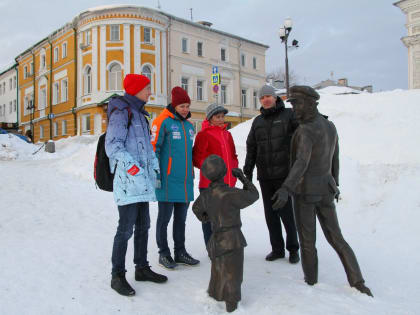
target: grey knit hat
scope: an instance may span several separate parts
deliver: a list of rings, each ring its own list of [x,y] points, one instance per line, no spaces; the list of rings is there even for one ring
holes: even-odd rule
[[[270,85],[264,84],[260,89],[258,94],[259,98],[264,97],[262,96],[270,95],[274,97],[275,98],[277,97],[274,87],[273,87]]]
[[[215,103],[213,103],[209,105],[206,110],[206,119],[209,120],[210,120],[212,116],[221,112],[225,112],[223,113],[226,114],[228,113],[228,110],[224,107],[222,105]]]

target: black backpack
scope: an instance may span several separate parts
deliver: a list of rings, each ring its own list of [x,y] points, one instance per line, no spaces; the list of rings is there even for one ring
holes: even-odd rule
[[[105,148],[105,144],[106,132],[100,136],[98,142],[97,147],[94,164],[94,177],[96,185],[99,189],[106,191],[111,192],[113,191],[113,181],[116,168],[116,165],[113,173],[111,173],[110,168],[109,159],[106,153]],[[131,124],[132,114],[130,109],[128,106],[123,109],[128,111],[128,121],[127,130]],[[117,98],[128,104],[127,100],[121,96],[117,96]],[[112,114],[117,108],[114,108],[110,113],[108,120],[109,122],[109,118]]]

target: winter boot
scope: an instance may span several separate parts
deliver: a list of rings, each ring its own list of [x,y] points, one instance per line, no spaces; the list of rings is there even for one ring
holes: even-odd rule
[[[120,272],[122,273],[113,274],[112,277],[111,284],[111,288],[115,290],[118,293],[124,296],[131,296],[135,295],[135,291],[130,285],[127,281],[125,277],[125,272]]]
[[[198,265],[200,262],[199,260],[195,259],[192,257],[186,252],[184,253],[175,254],[175,262],[179,264],[182,264],[190,266]]]
[[[172,259],[171,255],[160,255],[159,258],[159,265],[170,270],[171,270],[175,269],[177,265],[173,259]]]
[[[368,287],[365,286],[364,281],[362,281],[357,283],[352,287],[354,287],[359,291],[362,293],[363,293],[371,297],[373,297],[373,295]]]
[[[163,283],[167,281],[168,279],[166,276],[156,273],[151,270],[150,266],[146,266],[142,268],[136,266],[135,273],[135,280],[138,281],[148,281],[156,283]]]
[[[292,251],[291,253],[290,251],[289,257],[289,261],[291,264],[295,264],[299,262],[300,260],[299,254],[298,251]]]
[[[285,252],[283,251],[272,251],[266,256],[265,260],[268,261],[273,261],[278,259],[286,257],[285,256]]]
[[[226,311],[228,312],[232,312],[236,310],[238,305],[238,302],[229,302],[227,301],[225,302],[226,306]]]

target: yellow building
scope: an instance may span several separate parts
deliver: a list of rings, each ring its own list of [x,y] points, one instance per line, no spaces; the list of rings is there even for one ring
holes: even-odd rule
[[[34,142],[60,139],[65,136],[72,135],[101,134],[106,128],[106,114],[103,107],[104,101],[114,94],[123,94],[122,80],[127,73],[139,73],[151,78],[152,94],[146,108],[154,119],[168,103],[171,88],[176,85],[183,86],[188,92],[192,100],[191,108],[193,121],[198,129],[205,116],[205,107],[215,100],[212,90],[211,79],[213,65],[219,66],[222,76],[222,93],[217,98],[233,113],[227,119],[234,125],[243,119],[248,119],[257,114],[256,89],[264,83],[265,71],[265,53],[267,46],[212,29],[207,24],[190,22],[153,9],[130,5],[119,5],[98,7],[84,11],[74,18],[72,22],[57,30],[16,57],[18,65],[20,117],[19,127],[23,134],[30,129],[34,136]],[[197,40],[197,52],[188,46],[188,52],[183,49],[187,39],[189,45]],[[254,61],[245,63],[245,56]],[[220,60],[220,48],[224,52]]]

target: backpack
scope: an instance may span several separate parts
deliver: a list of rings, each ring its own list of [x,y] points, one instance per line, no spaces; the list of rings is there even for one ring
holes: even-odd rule
[[[111,173],[109,159],[106,153],[105,148],[105,144],[106,132],[100,136],[98,141],[94,164],[94,177],[96,185],[99,189],[110,192],[114,191],[113,190],[113,182],[116,166],[113,173]],[[131,124],[132,114],[130,109],[128,106],[124,108],[128,111],[128,119],[127,130]],[[128,104],[128,101],[122,96],[117,96],[113,98],[117,98]],[[110,113],[108,119],[112,114],[117,108],[114,108]]]

